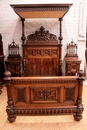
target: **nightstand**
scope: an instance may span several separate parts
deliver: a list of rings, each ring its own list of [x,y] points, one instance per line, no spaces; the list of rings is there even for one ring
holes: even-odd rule
[[[12,44],[8,45],[8,48],[9,54],[6,61],[5,60],[6,70],[10,71],[12,76],[21,76],[21,71],[22,65],[21,67],[22,63],[22,59],[19,53],[19,45],[17,45],[13,40]]]
[[[81,60],[79,58],[77,54],[77,44],[75,44],[72,40],[71,43],[67,45],[67,53],[65,57],[66,69],[66,75],[71,76],[75,76],[76,74],[80,69]]]

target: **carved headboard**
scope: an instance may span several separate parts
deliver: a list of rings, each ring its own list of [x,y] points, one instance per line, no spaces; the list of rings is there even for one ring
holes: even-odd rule
[[[57,36],[53,34],[49,33],[48,29],[47,32],[43,26],[41,26],[38,31],[36,30],[34,34],[31,34],[27,36],[27,38],[26,43],[22,45],[23,50],[24,66],[24,76],[50,76],[61,75],[60,68],[61,70],[60,55],[60,44],[58,44]]]

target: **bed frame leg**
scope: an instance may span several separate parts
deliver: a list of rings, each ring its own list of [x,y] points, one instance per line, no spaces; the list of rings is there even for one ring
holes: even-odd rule
[[[11,124],[12,123],[15,121],[16,117],[17,116],[12,115],[8,115],[8,120]]]
[[[82,103],[82,97],[79,97],[77,101],[77,110],[75,111],[77,111],[75,115],[74,114],[74,119],[77,121],[79,121],[83,118],[82,113],[84,109]]]
[[[13,102],[12,98],[8,98],[8,103],[7,101],[8,105],[6,109],[6,110],[8,117],[9,122],[12,123],[15,121],[16,117],[14,114]]]
[[[74,115],[74,119],[77,121],[79,121],[83,118],[82,114],[81,114],[77,113],[79,114]]]

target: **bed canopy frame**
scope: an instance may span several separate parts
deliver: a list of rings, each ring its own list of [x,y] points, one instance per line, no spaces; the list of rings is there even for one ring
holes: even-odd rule
[[[59,59],[60,63],[59,61],[60,67],[60,75],[62,75],[62,59],[61,61],[62,53],[62,42],[63,38],[62,33],[62,22],[63,18],[65,15],[69,10],[72,5],[73,4],[16,4],[14,5],[10,5],[13,9],[16,14],[21,18],[22,24],[22,37],[21,35],[22,45],[26,44],[25,43],[26,37],[25,38],[24,27],[24,23],[25,19],[30,18],[30,19],[35,18],[55,18],[59,19],[59,33],[58,42],[60,45],[60,54]],[[25,58],[24,61],[25,63]]]
[[[24,27],[24,23],[25,19],[30,18],[59,18],[59,21],[60,27],[59,31],[60,35],[59,33],[59,38],[58,38],[60,42],[61,45],[63,39],[62,34],[62,20],[65,15],[69,10],[72,5],[73,4],[13,4],[15,5],[10,5],[18,16],[21,18],[22,24],[22,36],[21,38],[23,45],[25,41]]]

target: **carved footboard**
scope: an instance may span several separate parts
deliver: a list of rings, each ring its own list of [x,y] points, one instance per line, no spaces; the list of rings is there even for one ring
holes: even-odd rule
[[[79,121],[82,117],[83,108],[82,101],[82,90],[84,77],[82,76],[82,72],[80,72],[78,76],[73,76],[67,77],[69,76],[53,77],[12,77],[11,79],[10,74],[11,73],[6,72],[5,75],[6,75],[5,80],[7,81],[7,85],[8,105],[6,109],[8,117],[8,119],[11,123],[15,121],[17,115],[26,116],[30,115],[28,116],[47,115],[66,115],[64,114],[71,115],[71,114],[74,116],[75,120]]]

